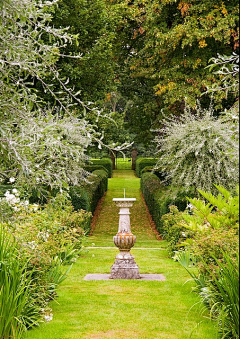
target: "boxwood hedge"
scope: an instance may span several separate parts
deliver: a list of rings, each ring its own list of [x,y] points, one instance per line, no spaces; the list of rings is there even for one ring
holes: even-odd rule
[[[89,183],[85,183],[80,186],[72,186],[69,193],[75,210],[83,209],[89,212],[95,213],[94,212],[98,203],[98,202],[107,190],[108,188],[108,173],[104,170],[95,170],[92,174],[88,179]]]
[[[194,197],[194,190],[186,192],[183,187],[176,191],[173,187],[165,186],[158,177],[154,174],[148,172],[143,174],[141,180],[141,189],[150,213],[153,219],[160,234],[163,234],[163,221],[161,220],[162,216],[170,212],[169,206],[174,205],[178,207],[179,211],[184,211],[187,205],[187,197]]]
[[[108,177],[111,178],[112,176],[112,174],[113,168],[111,159],[107,158],[102,158],[104,159],[92,159],[90,160],[90,164],[88,165],[93,166],[100,166],[104,167],[108,174]]]
[[[136,161],[136,174],[139,178],[140,176],[141,178],[142,172],[143,171],[145,167],[154,167],[156,165],[157,161],[156,159],[152,158],[138,158]]]
[[[84,168],[86,171],[92,173],[94,171],[99,170],[103,170],[107,171],[106,167],[99,165],[86,165]]]

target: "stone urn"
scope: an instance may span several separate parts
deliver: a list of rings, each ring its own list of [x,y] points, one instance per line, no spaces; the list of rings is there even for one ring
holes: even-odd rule
[[[135,198],[121,198],[117,199],[113,199],[116,205],[116,206],[120,208],[119,217],[119,226],[117,235],[113,239],[115,244],[119,249],[120,253],[116,256],[115,261],[111,269],[111,279],[140,279],[139,268],[130,252],[136,241],[136,236],[132,234],[131,230],[130,219],[130,209],[133,205],[136,200]]]

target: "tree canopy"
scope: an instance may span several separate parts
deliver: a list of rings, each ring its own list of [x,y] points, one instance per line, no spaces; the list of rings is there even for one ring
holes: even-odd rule
[[[86,159],[86,154],[94,145],[109,144],[113,147],[121,143],[134,141],[136,145],[144,144],[147,148],[152,147],[154,131],[164,126],[164,116],[169,115],[182,116],[187,104],[195,115],[198,101],[204,109],[208,108],[211,101],[214,108],[214,116],[218,117],[222,111],[230,109],[237,101],[238,92],[233,88],[229,88],[227,84],[232,75],[219,72],[221,65],[216,61],[214,72],[208,67],[211,59],[216,60],[221,56],[223,61],[239,51],[239,35],[238,2],[234,0],[212,1],[186,0],[113,0],[59,0],[46,1],[26,0],[22,1],[4,0],[1,4],[0,33],[0,99],[1,103],[0,112],[1,125],[0,130],[0,167],[2,180],[17,176],[20,180],[51,185],[57,185],[69,182],[75,183],[84,178],[83,166]],[[222,90],[215,90],[221,87],[224,78],[226,87]],[[234,65],[234,57],[229,65]]]

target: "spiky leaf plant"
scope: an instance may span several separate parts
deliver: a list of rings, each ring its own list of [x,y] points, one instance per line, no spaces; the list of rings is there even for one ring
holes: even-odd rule
[[[27,327],[32,326],[39,321],[41,317],[39,312],[40,308],[32,302],[33,284],[32,272],[28,268],[28,260],[23,254],[19,260],[19,246],[10,233],[0,224],[0,338],[11,338],[20,339]]]

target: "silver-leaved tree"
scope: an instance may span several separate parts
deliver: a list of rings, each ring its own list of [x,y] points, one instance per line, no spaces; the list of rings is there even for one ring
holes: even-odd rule
[[[165,173],[167,181],[171,183],[178,188],[183,187],[187,189],[193,187],[207,191],[214,191],[214,184],[222,186],[228,189],[235,188],[238,183],[239,173],[239,144],[238,131],[239,113],[238,100],[233,107],[223,113],[220,117],[216,118],[213,105],[206,109],[202,109],[198,102],[194,111],[187,106],[183,115],[178,118],[174,117],[167,117],[164,122],[164,128],[158,134],[156,141],[158,148],[158,161],[157,168]],[[237,93],[238,75],[237,71],[238,67],[237,62],[238,56],[234,54],[232,57],[219,57],[211,60],[215,63],[210,67],[216,70],[216,66],[221,67],[216,72],[216,74],[224,75],[221,88],[215,88],[211,89],[212,92],[216,90]]]
[[[93,127],[85,120],[83,112],[86,108],[76,93],[71,89],[67,87],[67,79],[62,79],[55,65],[61,54],[61,48],[66,44],[72,42],[75,37],[68,34],[66,30],[51,28],[51,8],[57,1],[25,0],[2,0],[0,4],[0,136],[0,183],[8,180],[15,181],[20,184],[26,183],[32,186],[44,185],[62,187],[78,183],[86,177],[83,166],[86,159],[85,150],[96,136]],[[48,95],[44,98],[39,95],[36,84]],[[58,92],[55,91],[52,82],[58,83]],[[56,102],[50,105],[46,97],[51,97],[51,102]]]

